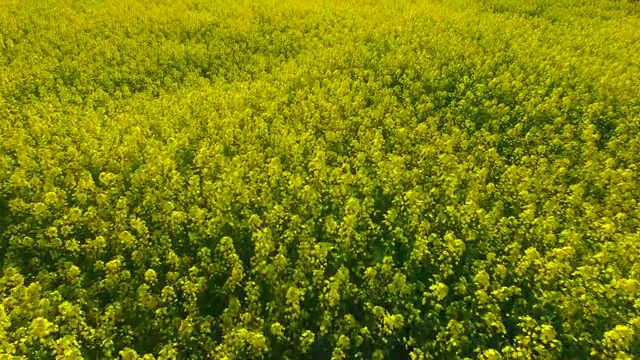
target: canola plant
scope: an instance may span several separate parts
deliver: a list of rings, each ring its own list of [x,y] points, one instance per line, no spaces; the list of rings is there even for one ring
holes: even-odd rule
[[[385,0],[176,0],[0,0],[0,359],[159,359],[632,359],[640,357],[640,6],[626,1],[590,0]]]

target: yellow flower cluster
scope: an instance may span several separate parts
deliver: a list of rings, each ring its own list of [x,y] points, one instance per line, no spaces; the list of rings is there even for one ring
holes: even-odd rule
[[[631,359],[640,357],[640,10],[632,1],[533,0],[431,1],[393,0],[321,0],[33,1],[0,1],[0,358],[15,359],[490,359]]]

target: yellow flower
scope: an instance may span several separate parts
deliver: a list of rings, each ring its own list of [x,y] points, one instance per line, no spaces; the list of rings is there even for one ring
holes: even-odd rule
[[[538,252],[535,248],[527,248],[529,249],[525,250],[525,255],[528,259],[532,261],[536,260],[540,258],[540,254]]]
[[[284,333],[284,327],[278,322],[276,322],[272,324],[270,328],[272,334],[279,338],[280,337],[282,337]]]
[[[149,269],[145,272],[144,276],[146,281],[151,283],[156,281],[157,280],[157,276],[156,272],[152,269]]]
[[[108,273],[110,274],[114,274],[118,272],[120,268],[121,264],[121,263],[120,259],[115,259],[108,262],[107,261],[106,268]]]
[[[51,205],[55,204],[57,200],[57,196],[55,192],[49,192],[45,194],[44,198],[44,202],[49,205]]]
[[[617,325],[613,330],[607,331],[604,335],[605,340],[611,344],[617,349],[626,349],[632,340],[635,334],[634,330],[632,328],[625,325]]]
[[[52,238],[54,238],[58,236],[58,229],[54,226],[47,228],[47,235]]]
[[[314,333],[309,330],[307,330],[303,332],[303,333],[300,337],[301,348],[302,348],[303,353],[306,353],[314,342],[315,341],[315,337]]]
[[[33,207],[33,212],[37,215],[39,215],[43,213],[47,210],[47,207],[45,203],[39,202],[40,203],[36,203]]]
[[[67,275],[70,280],[73,280],[79,277],[81,273],[81,270],[75,265],[71,265],[67,271]]]
[[[124,348],[126,349],[120,351],[120,353],[119,353],[122,358],[122,360],[134,360],[139,359],[139,357],[136,351],[130,348]]]
[[[500,353],[497,350],[493,349],[487,349],[489,350],[486,350],[481,354],[480,358],[484,360],[497,360],[502,359],[502,357]]]
[[[490,284],[490,279],[489,275],[486,271],[482,270],[474,277],[476,282],[481,288],[486,289]]]
[[[545,344],[547,344],[554,340],[555,340],[555,329],[550,325],[542,325],[541,329],[540,334],[541,341]]]
[[[448,286],[440,282],[436,284],[431,286],[430,288],[434,293],[439,301],[441,301],[446,298],[447,295],[449,290]]]
[[[31,326],[31,334],[38,339],[42,339],[46,337],[51,333],[56,331],[56,326],[43,317],[38,317],[32,321]]]

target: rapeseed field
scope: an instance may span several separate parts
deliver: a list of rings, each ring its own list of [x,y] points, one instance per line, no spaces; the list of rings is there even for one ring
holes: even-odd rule
[[[174,0],[0,0],[0,359],[333,359],[640,359],[640,4],[621,0]]]

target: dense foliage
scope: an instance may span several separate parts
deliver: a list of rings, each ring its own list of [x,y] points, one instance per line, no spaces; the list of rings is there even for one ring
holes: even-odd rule
[[[638,5],[620,1],[536,0],[435,1],[169,0],[0,0],[0,357],[8,359],[260,359],[537,359],[568,358],[629,359],[640,356],[640,24]]]

